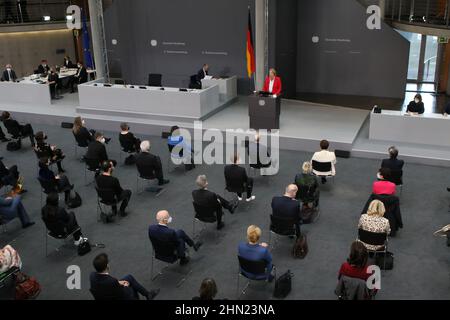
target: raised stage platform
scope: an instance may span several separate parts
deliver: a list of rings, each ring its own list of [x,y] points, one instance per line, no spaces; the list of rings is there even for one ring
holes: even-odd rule
[[[333,149],[351,151],[351,157],[376,158],[382,158],[386,156],[387,148],[394,144],[399,147],[402,158],[411,163],[416,163],[450,167],[450,149],[419,145],[396,143],[388,141],[374,141],[368,139],[369,121],[369,111],[293,100],[283,100],[280,122],[280,149],[312,152],[316,151],[320,140],[327,139],[331,142]],[[167,121],[139,118],[110,116],[90,114],[79,114],[75,111],[79,105],[77,94],[66,94],[63,99],[55,101],[51,106],[41,106],[37,103],[33,105],[14,105],[2,103],[1,109],[12,111],[19,120],[28,122],[59,126],[64,121],[73,123],[73,118],[79,115],[86,119],[88,126],[99,130],[118,131],[120,122],[128,122],[132,127],[135,133],[148,135],[159,136],[173,125],[177,125],[188,129],[193,128],[193,123],[185,122],[175,123]],[[240,129],[247,130],[249,126],[248,109],[246,97],[240,97],[237,101],[202,122],[204,130],[214,128],[223,131],[227,129]]]

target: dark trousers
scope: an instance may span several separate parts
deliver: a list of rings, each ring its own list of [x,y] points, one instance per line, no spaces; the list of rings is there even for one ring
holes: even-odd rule
[[[9,221],[10,221],[16,218],[19,218],[23,226],[28,225],[26,224],[30,223],[30,219],[21,201],[21,197],[19,196],[15,196],[17,197],[14,197],[10,206],[6,207],[1,207],[0,210],[0,214],[4,220]]]
[[[77,222],[75,214],[72,212],[68,212],[69,218],[69,220],[66,225],[66,229],[68,233],[71,233],[75,230],[79,228],[78,222]],[[80,229],[79,231],[75,232],[73,235],[74,240],[77,241],[82,237],[82,233]]]
[[[155,168],[155,177],[157,178],[159,183],[162,184],[164,180],[163,169],[162,171],[162,166],[159,166],[161,167]]]
[[[247,179],[247,183],[245,185],[246,189],[247,199],[251,198],[252,194],[253,186],[253,178],[248,177]],[[237,194],[241,199],[242,197],[242,193],[237,193]]]
[[[128,294],[130,299],[140,300],[139,299],[139,294],[140,294],[145,297],[149,294],[148,290],[144,287],[131,275],[126,275],[120,280],[129,282],[129,287],[124,287],[125,290],[129,290],[130,293]]]
[[[8,171],[9,173],[5,176],[1,178],[1,182],[5,185],[8,185],[14,187],[17,185],[18,177],[19,179],[19,174],[17,166],[12,166],[12,167],[8,169]]]
[[[31,124],[20,125],[20,134],[23,136],[28,136],[30,139],[31,144],[34,145],[35,143],[34,135],[34,131],[31,125]]]
[[[2,140],[6,139],[6,137],[1,127],[0,128],[0,140]]]
[[[128,204],[132,194],[131,190],[123,190],[121,194],[118,198],[118,202],[121,202],[120,210],[119,208],[120,213],[124,213]],[[115,214],[117,214],[117,206],[114,206],[112,207],[114,215]]]
[[[70,198],[70,192],[72,188],[72,187],[67,176],[63,175],[60,175],[60,179],[55,180],[57,181],[58,191],[66,193],[65,194],[65,200],[66,204],[69,200]]]
[[[51,98],[54,99],[56,98],[56,91],[57,85],[55,82],[54,84],[50,84],[49,86],[50,90]]]
[[[186,256],[186,244],[191,247],[195,246],[194,245],[194,241],[186,234],[184,230],[176,230],[176,233],[178,241],[178,246],[177,251],[179,259],[180,258],[185,258]]]

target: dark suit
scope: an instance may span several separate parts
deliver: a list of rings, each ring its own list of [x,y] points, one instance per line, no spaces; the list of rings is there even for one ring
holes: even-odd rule
[[[201,80],[205,78],[205,76],[209,75],[209,74],[208,70],[206,73],[203,69],[203,68],[199,70],[197,74],[197,78],[200,83],[201,81]]]
[[[47,230],[51,232],[54,236],[64,236],[71,233],[79,228],[76,218],[73,212],[67,212],[64,207],[54,208],[50,207],[46,205],[42,209],[42,218],[46,226]],[[74,240],[79,240],[82,235],[80,230],[73,234]],[[53,210],[57,210],[55,215],[52,214]]]
[[[110,160],[109,159],[107,153],[106,148],[104,144],[96,140],[89,143],[87,152],[85,156],[87,159],[98,160],[99,164],[100,164],[104,161]]]
[[[294,199],[292,199],[286,196],[282,196],[278,197],[274,197],[271,204],[273,216],[281,218],[290,219],[297,222],[296,225],[296,233],[298,237],[300,234],[300,226],[301,222],[300,211],[300,202]]]
[[[246,169],[235,164],[225,166],[224,173],[226,181],[226,187],[228,191],[237,193],[239,197],[242,197],[242,192],[245,190],[247,194],[247,198],[251,198],[252,194],[253,184],[253,179],[247,176]]]
[[[23,125],[19,124],[16,120],[10,118],[2,121],[7,130],[9,134],[13,136],[14,139],[17,139],[21,137],[29,137],[32,145],[36,144],[35,143],[34,136],[34,131],[31,125],[29,124]]]
[[[45,67],[41,64],[40,64],[37,69],[36,72],[37,70],[37,74],[45,74],[49,72],[50,71],[50,67],[48,65]]]
[[[408,106],[407,109],[408,113],[409,112],[415,113],[422,114],[425,112],[424,103],[422,102],[416,103],[415,101],[411,101]]]
[[[133,133],[129,132],[126,134],[119,134],[119,141],[122,148],[125,152],[135,152],[139,151],[141,141],[135,137]]]
[[[195,203],[200,206],[205,208],[209,208],[215,210],[217,219],[217,224],[220,225],[222,221],[223,212],[222,211],[222,207],[226,209],[231,210],[232,209],[230,203],[226,200],[219,196],[215,193],[205,189],[197,189],[192,192],[192,196]]]
[[[11,81],[15,82],[17,79],[17,78],[16,74],[14,70],[12,70],[9,72],[6,70],[4,70],[1,80],[2,81]]]
[[[120,211],[123,214],[125,211],[130,199],[132,194],[131,190],[124,190],[121,186],[119,180],[115,177],[102,174],[96,177],[96,184],[99,189],[109,190],[113,191],[116,198],[118,202],[121,202]],[[114,205],[112,208],[115,215],[117,212],[117,206]]]
[[[48,77],[48,79],[50,90],[51,96],[52,98],[56,98],[56,90],[58,85],[59,79],[59,77],[57,73],[50,73]]]
[[[387,168],[391,170],[391,174],[389,178],[387,180],[396,184],[397,185],[402,185],[403,183],[402,176],[403,174],[402,169],[403,171],[404,162],[403,160],[395,159],[383,159],[381,167],[383,168]]]
[[[75,138],[78,144],[78,146],[83,147],[88,147],[90,142],[94,141],[94,139],[92,133],[87,128],[83,127],[82,126],[78,132],[78,133],[73,132]]]
[[[150,239],[155,239],[161,242],[176,246],[177,252],[178,257],[182,259],[186,257],[186,244],[192,247],[194,244],[193,240],[182,230],[177,230],[171,229],[167,226],[162,225],[158,224],[156,225],[151,225],[148,230],[148,234]]]
[[[96,272],[92,272],[90,276],[90,288],[91,292],[96,300],[139,300],[139,293],[144,296],[148,295],[148,291],[141,285],[135,280],[133,276],[129,275],[121,279],[124,281],[128,281],[130,285],[129,287],[125,287],[121,285],[117,279],[107,274],[101,274]]]
[[[136,156],[136,165],[138,170],[140,174],[143,178],[152,178],[153,175],[158,180],[160,184],[163,183],[164,179],[163,174],[161,161],[159,157],[155,155],[151,154],[147,152],[142,152]]]

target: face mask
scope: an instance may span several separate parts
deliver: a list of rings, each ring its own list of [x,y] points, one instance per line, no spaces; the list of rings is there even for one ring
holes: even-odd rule
[[[171,224],[173,220],[171,216],[170,216],[167,221],[168,224]]]
[[[85,125],[85,120],[82,120],[82,124]]]
[[[105,144],[106,140],[107,139],[103,138],[101,139],[101,143]]]
[[[419,99],[415,99],[415,103],[419,103],[421,101]]]
[[[5,69],[8,71],[9,71],[13,70],[10,68]]]

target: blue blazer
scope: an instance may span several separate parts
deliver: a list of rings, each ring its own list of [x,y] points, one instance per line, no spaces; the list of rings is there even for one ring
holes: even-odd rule
[[[274,197],[271,204],[272,208],[272,212],[274,216],[282,218],[291,218],[296,221],[300,221],[300,204],[297,200],[284,196],[279,197]]]
[[[259,245],[254,245],[247,243],[243,242],[239,244],[238,251],[238,255],[241,257],[251,261],[258,261],[263,260],[267,262],[267,274],[259,275],[251,274],[241,270],[243,274],[244,274],[250,278],[255,279],[266,279],[270,273],[272,269],[272,256],[268,249]]]
[[[136,300],[133,294],[133,290],[129,287],[124,287],[119,284],[118,280],[113,277],[109,275],[101,274],[94,272],[92,272],[90,276],[90,281],[91,291],[94,296],[95,300]]]

